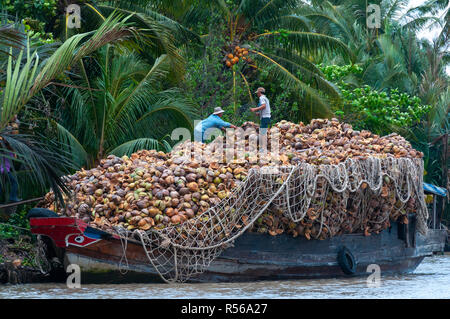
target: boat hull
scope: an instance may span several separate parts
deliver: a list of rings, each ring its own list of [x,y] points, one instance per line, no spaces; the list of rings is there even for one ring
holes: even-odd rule
[[[393,223],[390,228],[380,233],[367,236],[360,234],[347,234],[323,240],[308,240],[303,237],[294,238],[284,234],[276,236],[248,232],[236,239],[233,247],[224,250],[220,256],[214,260],[206,271],[191,278],[190,282],[227,282],[341,277],[346,275],[337,260],[338,253],[345,246],[354,257],[356,264],[354,276],[368,275],[367,267],[372,264],[378,265],[381,271],[381,275],[412,272],[426,256],[430,256],[435,252],[440,252],[444,249],[446,233],[444,230],[429,230],[427,236],[416,233],[413,218],[408,225]],[[126,249],[118,236],[99,236],[93,240],[88,228],[78,224],[80,231],[78,235],[72,230],[68,230],[69,235],[65,237],[65,247],[62,240],[56,240],[59,244],[60,256],[64,257],[64,265],[75,264],[80,266],[82,273],[82,282],[158,282],[162,281],[148,259],[140,242],[132,239],[128,240]],[[75,235],[79,239],[83,234],[92,240],[81,244],[70,237]],[[33,232],[39,233],[39,228],[32,227]],[[47,231],[46,235],[51,237],[51,231]]]

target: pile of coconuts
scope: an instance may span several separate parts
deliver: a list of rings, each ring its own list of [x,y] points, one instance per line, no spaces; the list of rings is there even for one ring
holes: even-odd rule
[[[270,165],[296,165],[303,162],[316,165],[341,163],[348,158],[365,159],[369,157],[422,158],[423,154],[413,149],[404,138],[396,134],[381,137],[368,131],[355,131],[350,124],[341,123],[337,120],[316,119],[307,125],[302,123],[296,124],[286,121],[277,122],[267,133],[268,138],[278,138],[281,153],[273,153],[268,142],[268,151],[263,154],[249,147],[249,143],[244,143],[245,156],[225,162],[219,160],[207,153],[203,156],[197,156],[208,148],[214,151],[216,146],[225,142],[223,137],[216,138],[210,145],[188,141],[181,144],[169,154],[152,150],[142,150],[129,156],[118,157],[111,155],[101,161],[97,167],[89,170],[81,170],[66,178],[72,196],[65,196],[65,207],[56,204],[54,193],[49,192],[38,205],[54,211],[61,215],[79,218],[93,226],[105,230],[121,227],[130,230],[162,229],[168,226],[180,224],[201,214],[230,196],[232,189],[244,182],[250,169]],[[302,221],[294,223],[284,216],[282,211],[273,204],[252,226],[251,231],[273,235],[288,233],[295,237],[300,235],[310,239],[323,239],[340,234],[362,232],[367,235],[378,233],[389,226],[391,221],[407,222],[407,213],[417,210],[417,204],[412,197],[405,206],[396,199],[394,183],[387,178],[383,182],[382,194],[370,201],[363,218],[361,218],[361,202],[357,196],[328,192],[323,196],[325,181],[318,181],[316,198]],[[242,129],[254,129],[257,135],[259,127],[255,123],[245,122]],[[195,156],[186,156],[187,148]],[[340,200],[343,195],[348,196],[349,200]],[[368,186],[363,183],[360,188],[364,189]],[[247,136],[246,141],[254,137]]]
[[[223,165],[191,162],[186,164],[175,164],[170,155],[152,150],[142,150],[129,156],[118,157],[111,155],[101,161],[99,166],[90,170],[81,170],[72,175],[67,177],[67,185],[72,191],[72,197],[65,197],[66,207],[57,207],[53,192],[48,193],[39,205],[57,212],[62,215],[79,218],[93,226],[107,230],[115,226],[123,227],[129,230],[138,229],[147,230],[153,227],[162,228],[170,224],[179,224],[200,214],[230,195],[230,190],[244,180],[247,172],[244,168],[237,164]]]
[[[338,164],[350,158],[356,159],[366,159],[370,157],[384,158],[389,157],[414,159],[423,157],[423,153],[412,148],[411,144],[401,136],[395,133],[381,137],[366,130],[358,131],[353,129],[351,124],[341,123],[336,119],[329,120],[325,119],[314,119],[309,125],[299,124],[295,124],[284,120],[277,123],[268,131],[268,136],[269,142],[271,137],[276,138],[280,141],[280,153],[288,158],[280,157],[291,164],[300,162],[304,162],[317,165],[324,164]],[[251,122],[247,122],[242,125],[243,130],[252,129],[258,132],[258,126]],[[268,148],[270,152],[271,144],[268,142]]]
[[[408,223],[407,215],[416,212],[418,208],[416,199],[412,196],[405,205],[396,198],[394,184],[385,176],[382,188],[381,195],[375,194],[363,183],[360,192],[351,193],[347,191],[341,194],[330,189],[325,197],[322,197],[324,190],[325,181],[319,179],[316,191],[304,218],[300,221],[295,223],[285,216],[284,211],[275,205],[271,205],[250,228],[251,232],[266,233],[274,236],[284,233],[290,234],[294,237],[301,236],[311,239],[317,239],[321,240],[335,236],[344,234],[361,233],[369,237],[372,233],[377,234],[391,226],[391,222]],[[367,204],[363,204],[364,196],[368,197]],[[348,197],[344,201],[344,196]]]

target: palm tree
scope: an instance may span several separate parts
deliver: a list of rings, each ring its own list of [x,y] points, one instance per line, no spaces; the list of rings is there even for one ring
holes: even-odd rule
[[[423,51],[424,51],[427,63],[427,67],[423,72],[420,85],[418,87],[418,95],[428,104],[436,104],[449,85],[449,78],[446,72],[446,66],[448,66],[449,56],[450,58],[450,52],[442,50],[439,39],[435,39],[433,43],[427,42],[429,41],[423,43]]]
[[[71,14],[65,11],[65,6],[61,4],[58,5],[60,13],[59,20],[64,21],[58,29],[58,34],[61,38],[66,39],[75,34],[96,30],[112,12],[128,16],[128,21],[138,28],[141,36],[141,40],[138,46],[133,46],[133,49],[150,64],[154,63],[157,58],[163,54],[166,54],[171,63],[171,71],[169,77],[174,84],[183,79],[185,69],[184,67],[185,63],[184,59],[180,54],[180,47],[191,42],[199,42],[199,37],[187,28],[147,6],[140,6],[139,2],[129,1],[106,0],[94,1],[87,0],[81,1],[77,4],[81,9],[82,21],[80,28],[69,28],[68,25]]]
[[[173,128],[181,126],[192,129],[191,117],[194,113],[194,105],[183,97],[183,93],[172,86],[182,80],[184,73],[184,61],[179,48],[183,41],[198,40],[196,35],[176,22],[150,9],[141,8],[141,12],[131,11],[137,7],[129,2],[117,3],[110,1],[99,1],[94,4],[90,0],[80,3],[84,22],[80,30],[65,28],[64,36],[83,31],[95,30],[108,14],[116,13],[127,14],[128,21],[138,28],[140,37],[139,46],[133,43],[117,46],[109,46],[89,59],[81,59],[71,69],[64,80],[66,89],[58,90],[59,94],[57,113],[61,113],[58,119],[49,119],[50,124],[57,129],[59,139],[68,145],[67,151],[72,153],[79,167],[95,165],[103,156],[113,153],[122,155],[144,148],[151,148],[169,150],[170,146],[167,136]],[[163,81],[166,86],[159,86]],[[165,125],[158,125],[162,120]]]
[[[72,153],[77,160],[77,165],[91,167],[106,155],[111,154],[121,155],[130,154],[140,149],[153,149],[170,151],[169,133],[177,127],[185,127],[193,131],[191,118],[195,116],[196,109],[194,104],[185,98],[179,89],[167,87],[163,83],[169,83],[167,78],[170,70],[170,58],[166,55],[159,56],[153,65],[148,64],[134,52],[129,51],[120,46],[108,45],[84,63],[88,65],[96,65],[96,70],[91,72],[80,69],[70,71],[81,74],[77,77],[72,76],[73,80],[68,81],[69,86],[61,93],[64,98],[59,108],[61,116],[59,121],[51,120],[51,124],[57,129],[59,138],[69,146],[68,150]]]
[[[315,60],[326,54],[336,53],[346,58],[351,56],[349,49],[342,41],[316,31],[305,17],[294,13],[294,9],[305,4],[298,1],[280,1],[242,0],[227,4],[223,1],[216,1],[217,7],[221,9],[226,19],[226,38],[228,42],[222,49],[225,57],[230,54],[236,55],[235,47],[239,47],[248,50],[248,58],[244,56],[230,68],[233,75],[233,82],[235,87],[236,79],[242,79],[242,84],[247,85],[246,75],[251,73],[252,68],[259,70],[269,70],[273,78],[282,81],[285,86],[298,91],[301,98],[300,104],[312,110],[312,116],[322,116],[329,115],[330,101],[337,101],[341,98],[338,89],[324,78],[322,73],[314,64]],[[252,91],[248,87],[248,92]]]
[[[25,134],[12,134],[8,129],[9,123],[20,113],[27,117],[28,113],[24,108],[32,103],[46,87],[69,67],[109,42],[129,40],[136,38],[136,30],[127,23],[126,19],[116,16],[109,16],[96,32],[91,32],[74,36],[65,41],[49,58],[42,60],[36,52],[32,52],[28,43],[26,52],[22,51],[14,59],[12,53],[12,47],[9,51],[6,73],[6,84],[0,87],[0,157],[21,163],[27,171],[27,177],[41,185],[49,185],[55,193],[58,200],[62,202],[62,192],[67,190],[61,177],[71,167],[69,154],[62,152],[57,142],[52,142],[37,130],[25,130]],[[10,156],[11,150],[15,157]]]
[[[100,1],[98,7],[103,9],[106,3],[118,10],[125,10],[137,12],[144,19],[153,18],[163,22],[177,32],[179,38],[183,39],[185,44],[194,39],[193,33],[187,26],[199,25],[201,20],[206,20],[209,25],[225,24],[225,31],[220,36],[226,38],[226,42],[223,46],[216,49],[221,51],[223,59],[223,68],[220,72],[230,72],[232,85],[233,112],[237,112],[237,103],[236,88],[240,85],[245,88],[252,102],[250,83],[256,70],[268,70],[274,78],[284,82],[285,86],[297,91],[303,105],[307,106],[311,109],[314,116],[330,115],[330,99],[339,100],[339,92],[335,86],[323,78],[321,72],[313,63],[314,58],[328,52],[340,53],[346,58],[351,55],[346,45],[342,42],[332,37],[316,32],[311,29],[307,19],[292,12],[299,5],[307,5],[295,0],[251,0],[229,1],[218,0],[207,2],[193,0],[185,1],[176,0],[164,1],[154,0],[126,1],[116,0],[114,1]],[[248,57],[242,58],[230,68],[226,67],[227,54],[235,54],[236,46],[247,49]],[[208,44],[208,37],[215,37],[215,34],[204,34],[200,37]],[[168,16],[162,18],[155,14],[156,9]],[[215,19],[221,14],[224,18]]]
[[[436,185],[443,185],[445,188],[446,182],[444,177],[446,174],[448,169],[444,165],[447,154],[443,154],[446,148],[448,151],[450,145],[444,146],[441,153],[437,147],[441,144],[435,145],[435,142],[441,139],[446,134],[448,135],[450,131],[450,89],[447,87],[445,91],[440,95],[438,101],[434,104],[432,109],[427,115],[421,125],[410,130],[410,139],[414,147],[421,151],[425,154],[424,159],[426,173],[425,180]]]
[[[450,0],[427,0],[423,4],[409,10],[410,14],[422,17],[428,14],[432,14],[434,16],[438,16],[438,20],[429,25],[430,28],[439,25],[442,29],[438,36],[436,40],[437,45],[447,50],[449,45],[450,27]]]
[[[324,33],[340,39],[347,44],[355,55],[354,63],[360,64],[364,71],[361,77],[361,82],[370,85],[379,90],[384,90],[395,87],[412,94],[420,94],[418,89],[429,64],[426,58],[427,45],[424,41],[417,38],[417,31],[434,24],[444,21],[436,16],[424,15],[425,11],[434,12],[430,7],[437,2],[441,3],[449,1],[429,1],[425,10],[423,6],[406,10],[409,1],[403,0],[373,1],[369,2],[381,5],[381,25],[379,29],[371,29],[366,27],[366,14],[365,9],[368,3],[364,0],[337,1],[339,0],[322,1],[316,0],[314,7],[302,9],[302,14],[311,20],[313,25],[320,26]],[[335,63],[343,62],[333,57],[328,57],[328,61]],[[435,98],[439,96],[439,91]],[[443,60],[447,59],[444,55]],[[441,65],[440,70],[444,69]]]

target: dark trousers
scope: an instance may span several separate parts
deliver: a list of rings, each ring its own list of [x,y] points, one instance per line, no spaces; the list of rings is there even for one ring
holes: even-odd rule
[[[18,183],[16,178],[15,175],[10,172],[5,173],[7,174],[11,187],[9,197],[9,201],[18,201]],[[1,184],[0,185],[0,195],[3,191]]]
[[[266,118],[261,118],[260,127],[261,128],[265,128],[267,129],[269,127],[271,119],[272,118],[268,117]]]

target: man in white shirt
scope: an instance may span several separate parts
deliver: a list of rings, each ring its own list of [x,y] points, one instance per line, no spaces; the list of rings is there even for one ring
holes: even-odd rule
[[[270,124],[271,114],[270,103],[268,99],[265,95],[265,90],[263,87],[259,87],[255,93],[256,93],[259,98],[259,102],[257,107],[249,109],[253,112],[259,112],[260,114],[260,128],[263,129],[267,129]],[[266,130],[262,130],[262,132],[264,135]]]
[[[253,112],[259,112],[260,116],[260,131],[259,129],[260,134],[259,138],[260,152],[266,153],[267,149],[267,134],[266,134],[268,127],[270,124],[271,114],[270,103],[268,99],[265,95],[265,90],[263,87],[259,87],[255,93],[256,93],[259,98],[259,102],[257,107],[249,109]]]

